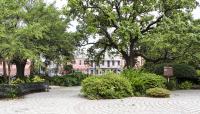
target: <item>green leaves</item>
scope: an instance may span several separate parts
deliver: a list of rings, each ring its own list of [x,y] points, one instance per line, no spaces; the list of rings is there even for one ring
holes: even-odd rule
[[[11,1],[13,0],[1,0],[0,3],[0,14],[1,12],[0,21],[0,55],[11,60],[23,61],[28,59],[40,63],[40,55],[43,55],[47,59],[53,60],[57,60],[63,58],[67,58],[63,56],[71,57],[74,50],[75,49],[73,40],[70,41],[72,35],[66,34],[66,28],[68,24],[69,20],[62,15],[62,11],[58,10],[51,4],[47,4],[40,0],[30,2],[29,0]]]
[[[120,0],[111,1],[105,0],[69,0],[68,8],[67,6],[66,10],[70,12],[69,16],[74,18],[78,20],[79,24],[78,30],[80,34],[84,34],[85,38],[82,39],[88,41],[88,36],[92,36],[91,35],[100,37],[96,44],[90,48],[97,48],[95,49],[89,49],[94,54],[96,49],[96,56],[101,56],[106,50],[108,51],[112,50],[116,51],[122,55],[126,61],[128,63],[139,56],[143,57],[148,61],[152,61],[169,60],[173,60],[182,56],[188,52],[192,46],[193,42],[191,39],[196,39],[197,35],[193,34],[197,32],[199,27],[196,28],[197,24],[193,24],[191,12],[197,5],[197,1],[195,0],[141,0],[128,1]],[[100,54],[99,52],[100,48],[102,50]]]

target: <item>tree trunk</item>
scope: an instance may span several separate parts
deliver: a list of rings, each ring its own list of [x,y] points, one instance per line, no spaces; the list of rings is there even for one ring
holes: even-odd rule
[[[125,67],[128,68],[134,68],[137,62],[137,57],[139,57],[135,55],[134,52],[130,52],[130,55],[129,55],[126,53],[125,53],[122,55],[125,61]]]
[[[6,62],[7,61],[3,60],[3,76],[7,76],[6,67]]]
[[[24,61],[17,61],[15,62],[17,70],[17,74],[16,72],[17,77],[24,77],[25,67],[27,60],[22,60]]]
[[[137,57],[133,55],[128,55],[130,56],[123,57],[125,61],[125,67],[128,68],[134,68],[137,62]]]
[[[31,76],[35,75],[35,63],[36,62],[32,61],[30,67],[30,74]]]

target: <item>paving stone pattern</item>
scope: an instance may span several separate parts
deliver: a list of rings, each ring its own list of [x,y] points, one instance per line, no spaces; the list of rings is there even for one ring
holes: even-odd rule
[[[52,89],[48,92],[36,93],[27,95],[22,98],[17,99],[13,100],[0,100],[0,114],[200,114],[200,90],[190,90],[174,91],[171,96],[171,98],[158,98],[136,97],[122,99],[106,100],[88,100],[80,96],[80,87],[52,87]]]

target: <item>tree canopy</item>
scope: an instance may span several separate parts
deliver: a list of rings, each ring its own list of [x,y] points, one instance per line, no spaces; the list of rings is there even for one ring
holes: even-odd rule
[[[14,63],[17,67],[17,76],[24,76],[24,68],[28,59],[35,62],[39,62],[41,60],[41,56],[46,59],[53,60],[58,60],[66,58],[68,59],[72,56],[74,49],[74,41],[66,31],[69,22],[68,18],[63,16],[62,11],[55,8],[53,4],[47,4],[42,0],[20,0],[16,1],[10,0],[0,0],[0,10],[1,14],[0,19],[0,42],[1,40],[0,49],[0,54],[4,59],[8,59]]]
[[[199,34],[199,21],[193,19],[191,12],[195,9],[198,4],[196,0],[130,0],[68,0],[68,7],[66,7],[66,12],[69,12],[70,18],[79,22],[77,29],[77,33],[82,39],[86,44],[94,44],[89,50],[89,52],[98,58],[102,56],[105,51],[108,51],[118,53],[122,55],[126,62],[126,67],[134,67],[136,63],[136,58],[139,56],[143,57],[146,61],[154,62],[174,60],[178,58],[183,57],[187,55],[192,56],[196,55],[200,43]],[[99,40],[95,42],[88,42],[89,37],[93,37]]]

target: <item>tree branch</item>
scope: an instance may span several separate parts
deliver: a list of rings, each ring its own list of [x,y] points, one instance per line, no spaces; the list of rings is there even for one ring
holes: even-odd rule
[[[142,35],[143,34],[151,29],[153,29],[153,27],[151,27],[161,21],[161,19],[165,16],[162,15],[160,16],[156,19],[156,20],[152,22],[148,25],[147,26],[145,29],[141,30]]]
[[[161,57],[156,59],[150,58],[149,58],[143,54],[141,53],[136,53],[137,56],[139,56],[143,57],[146,61],[156,63],[160,61],[167,60],[173,60],[177,58],[175,57],[168,57],[169,53],[166,49],[163,57],[162,55]]]

